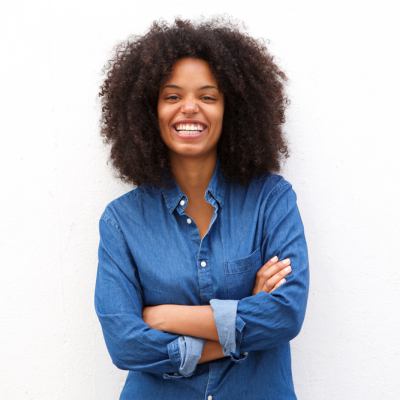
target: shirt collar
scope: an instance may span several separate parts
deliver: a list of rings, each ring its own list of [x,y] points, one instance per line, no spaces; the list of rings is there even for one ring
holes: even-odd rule
[[[217,158],[216,164],[211,178],[205,193],[205,198],[208,191],[219,204],[222,207],[224,199],[225,190],[226,186],[226,181],[221,170],[220,160],[221,159]],[[168,209],[171,215],[183,197],[187,202],[187,196],[181,189],[174,179],[173,179],[170,187],[161,189]]]

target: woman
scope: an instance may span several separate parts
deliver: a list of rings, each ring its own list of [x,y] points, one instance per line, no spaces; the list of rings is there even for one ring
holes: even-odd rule
[[[103,103],[102,134],[111,145],[111,158],[123,181],[132,183],[138,186],[109,203],[100,217],[99,259],[95,293],[95,307],[112,361],[118,368],[129,371],[120,399],[274,399],[296,399],[292,377],[289,341],[299,333],[305,316],[309,279],[307,246],[293,186],[279,174],[281,157],[289,154],[282,130],[286,100],[282,81],[287,77],[276,65],[264,46],[230,23],[213,20],[199,24],[177,18],[172,26],[155,22],[147,34],[124,43],[118,47],[100,93]]]

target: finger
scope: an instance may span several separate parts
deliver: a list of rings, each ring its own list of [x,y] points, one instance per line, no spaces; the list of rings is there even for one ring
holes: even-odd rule
[[[263,265],[258,271],[258,272],[262,272],[261,273],[278,261],[278,257],[276,256],[274,256]]]
[[[270,293],[272,292],[280,286],[284,284],[286,281],[286,279],[284,278],[280,280],[274,287],[271,291]]]
[[[283,260],[272,264],[271,266],[260,273],[261,277],[265,280],[269,279],[280,271],[288,266],[290,266],[290,258],[287,258]]]
[[[289,265],[274,275],[265,282],[265,286],[267,289],[268,290],[272,290],[279,281],[291,272],[291,266]]]
[[[277,262],[271,262],[269,268],[265,269],[263,268],[257,272],[257,276],[256,283],[254,288],[253,293],[256,293],[264,289],[264,285],[266,285],[268,289],[272,289],[276,282],[272,281],[273,285],[268,283],[268,279],[270,279],[282,270],[290,265],[290,258],[285,258],[284,260]],[[282,274],[281,277],[282,278],[287,274]]]
[[[253,294],[257,293],[262,290],[262,288],[265,282],[265,280],[262,275],[265,271],[278,261],[278,257],[274,256],[269,260],[257,271],[256,276],[256,281],[253,290]]]

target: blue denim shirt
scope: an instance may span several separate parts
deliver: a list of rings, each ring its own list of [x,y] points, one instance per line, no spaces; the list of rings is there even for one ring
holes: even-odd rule
[[[118,368],[129,371],[120,399],[163,400],[189,399],[194,400],[265,400],[296,399],[291,368],[290,340],[297,336],[302,326],[305,315],[309,284],[308,253],[303,224],[296,201],[297,197],[290,183],[281,174],[267,173],[254,179],[246,186],[226,180],[222,174],[219,158],[205,194],[205,199],[215,209],[206,235],[201,239],[195,223],[185,212],[188,200],[187,196],[175,182],[167,189],[142,185],[111,201],[105,208],[99,220],[100,239],[98,253],[98,265],[94,300],[96,313],[100,321],[106,345],[112,361]],[[208,305],[212,307],[219,338],[226,357],[198,365],[205,339],[179,335],[150,328],[142,319],[142,307],[161,304]],[[275,255],[281,260],[290,257],[292,271],[286,278],[287,282],[270,293],[264,291],[251,295],[258,268]]]

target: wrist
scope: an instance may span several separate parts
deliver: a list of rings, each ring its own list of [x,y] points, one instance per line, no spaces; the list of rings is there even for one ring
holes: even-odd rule
[[[208,340],[207,340],[204,345],[202,355],[198,363],[200,364],[206,362],[218,359],[226,357],[224,356],[222,347],[219,342]]]

